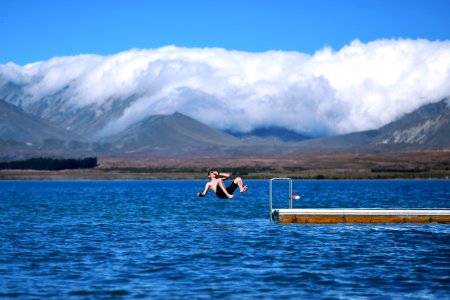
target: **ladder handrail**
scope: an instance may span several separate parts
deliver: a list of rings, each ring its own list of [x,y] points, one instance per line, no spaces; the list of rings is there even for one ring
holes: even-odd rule
[[[273,190],[272,185],[274,180],[287,180],[289,184],[289,208],[292,209],[292,179],[290,178],[272,178],[271,180],[270,178],[269,193],[269,197],[270,215],[270,220],[272,223],[272,203],[273,195],[272,197]]]

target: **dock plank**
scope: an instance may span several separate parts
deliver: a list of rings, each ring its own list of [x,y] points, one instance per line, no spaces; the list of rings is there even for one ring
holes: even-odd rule
[[[328,224],[348,223],[371,224],[396,223],[450,223],[450,209],[272,209],[272,219],[280,223],[318,224]]]

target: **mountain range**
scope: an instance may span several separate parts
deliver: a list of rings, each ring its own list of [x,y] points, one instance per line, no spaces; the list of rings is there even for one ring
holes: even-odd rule
[[[412,112],[403,116],[399,119],[388,124],[376,130],[372,130],[328,137],[307,140],[298,144],[298,148],[303,150],[307,149],[314,150],[322,149],[329,150],[349,150],[354,149],[362,151],[410,150],[433,149],[450,149],[450,109],[448,100],[444,99],[436,103],[427,104]]]
[[[84,139],[73,131],[66,130],[43,119],[37,116],[32,115],[25,112],[21,109],[0,99],[0,136],[2,140],[19,142],[31,145],[36,144],[36,145],[48,143],[52,141],[59,141],[65,143],[71,141],[81,141]]]
[[[211,127],[181,113],[150,116],[109,135],[98,135],[99,131],[115,118],[123,114],[127,101],[111,102],[95,109],[84,108],[80,109],[67,109],[68,103],[58,99],[58,95],[39,101],[30,102],[25,105],[19,96],[20,87],[10,85],[1,89],[0,97],[0,160],[8,160],[38,155],[65,156],[83,156],[87,155],[108,156],[217,156],[283,154],[288,152],[325,150],[336,151],[385,151],[435,149],[450,149],[450,109],[447,99],[426,105],[378,129],[374,130],[324,137],[309,137],[285,128],[275,127],[258,128],[249,133],[225,132]],[[116,103],[122,103],[119,108]]]

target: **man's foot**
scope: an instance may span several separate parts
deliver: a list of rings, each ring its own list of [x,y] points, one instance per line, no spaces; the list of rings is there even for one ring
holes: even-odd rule
[[[249,186],[245,185],[241,188],[243,189],[240,189],[240,192],[243,193],[249,188],[247,187]]]

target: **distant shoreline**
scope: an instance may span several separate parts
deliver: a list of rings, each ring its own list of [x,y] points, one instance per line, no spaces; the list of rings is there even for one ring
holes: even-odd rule
[[[86,171],[81,172],[72,170],[62,171],[44,171],[22,170],[2,170],[0,173],[0,181],[5,180],[17,181],[26,180],[46,181],[47,180],[61,181],[66,180],[133,180],[207,180],[205,174],[167,173],[124,173],[120,172]],[[339,173],[322,174],[301,176],[291,176],[283,174],[274,174],[246,176],[240,176],[245,179],[250,180],[266,180],[279,177],[287,177],[297,180],[450,180],[450,175],[430,174],[413,175],[409,174],[379,174],[376,176],[369,176],[357,175],[353,176]]]
[[[138,158],[124,157],[100,158],[98,167],[91,169],[79,169],[55,171],[15,170],[0,170],[0,180],[128,180],[205,179],[208,168],[216,168],[247,179],[269,179],[275,177],[289,177],[295,179],[450,179],[450,150],[431,150],[426,151],[379,153],[306,152],[285,155],[260,157],[182,158]]]

